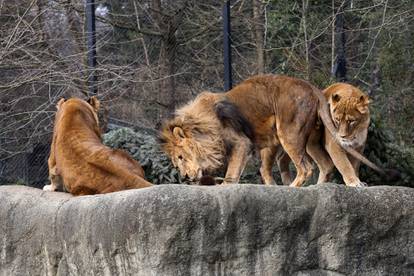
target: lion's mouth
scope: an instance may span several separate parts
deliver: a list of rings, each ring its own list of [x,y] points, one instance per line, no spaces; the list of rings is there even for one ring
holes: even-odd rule
[[[352,138],[341,138],[340,141],[341,145],[351,147],[354,145],[355,141],[354,137],[350,137]]]
[[[184,175],[184,179],[185,179],[191,182],[196,182],[200,180],[205,174],[204,174],[202,169],[198,169],[196,173],[190,173],[192,174],[186,173],[181,175]]]

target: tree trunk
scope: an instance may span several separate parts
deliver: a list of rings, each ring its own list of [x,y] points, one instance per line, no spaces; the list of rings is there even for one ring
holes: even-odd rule
[[[304,36],[305,54],[305,63],[306,61],[305,68],[305,75],[307,80],[310,80],[310,64],[309,45],[307,27],[307,16],[308,4],[309,4],[308,0],[302,0],[302,19]]]
[[[261,74],[265,72],[265,68],[264,37],[264,12],[263,10],[264,8],[262,3],[261,0],[252,0],[253,8],[253,14],[254,32],[254,36],[256,44],[257,68],[257,73]]]
[[[374,69],[372,72],[371,77],[371,85],[368,91],[368,95],[371,97],[373,97],[376,93],[378,90],[380,86],[381,80],[380,66],[378,58],[377,58],[375,62]]]
[[[161,107],[159,114],[159,123],[174,112],[176,103],[175,90],[175,68],[176,54],[177,40],[175,35],[178,25],[177,16],[164,17],[162,13],[162,5],[160,0],[153,0],[153,15],[155,22],[158,27],[161,34],[161,45],[159,59],[159,77],[158,102]]]
[[[177,41],[174,33],[168,32],[167,34],[163,35],[161,48],[161,52],[159,60],[159,64],[160,72],[159,76],[161,80],[160,82],[159,101],[164,108],[160,115],[161,121],[174,112],[176,104],[175,90],[175,69],[176,51]]]

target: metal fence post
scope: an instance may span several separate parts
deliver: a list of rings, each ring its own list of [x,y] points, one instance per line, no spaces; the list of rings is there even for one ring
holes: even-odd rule
[[[341,5],[335,17],[335,43],[334,48],[335,46],[336,57],[334,65],[332,69],[332,77],[339,81],[343,82],[347,81],[347,71],[346,48],[346,39],[345,26],[344,9]]]
[[[86,6],[87,40],[87,46],[88,50],[87,54],[88,66],[88,77],[87,81],[89,89],[89,95],[97,95],[97,86],[96,63],[97,65],[96,58],[96,36],[95,13],[95,0],[86,0]]]
[[[224,87],[225,91],[232,89],[232,72],[231,49],[231,39],[230,34],[231,36],[230,14],[230,0],[229,0],[224,4],[223,11],[223,22],[224,52]]]

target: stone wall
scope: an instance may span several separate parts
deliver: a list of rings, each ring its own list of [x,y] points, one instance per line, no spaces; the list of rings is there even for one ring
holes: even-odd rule
[[[0,275],[227,275],[414,275],[414,189],[397,187],[376,187],[356,189],[334,184],[324,184],[307,188],[271,187],[260,185],[235,185],[208,187],[177,185],[162,185],[149,188],[95,196],[73,197],[68,194],[45,192],[37,189],[20,186],[0,186]]]

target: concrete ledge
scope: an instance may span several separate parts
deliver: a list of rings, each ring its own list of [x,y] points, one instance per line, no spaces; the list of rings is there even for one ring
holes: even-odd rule
[[[22,186],[0,186],[0,275],[227,275],[414,275],[414,189],[397,187],[348,188],[337,184],[324,184],[308,188],[268,187],[261,185],[235,185],[208,187],[173,185],[164,185],[97,196],[73,197],[68,194],[47,192]]]

